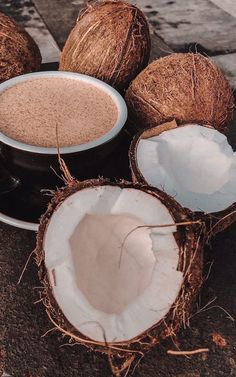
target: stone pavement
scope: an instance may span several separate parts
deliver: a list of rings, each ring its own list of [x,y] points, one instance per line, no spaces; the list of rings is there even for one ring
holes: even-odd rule
[[[150,23],[151,29],[153,36],[153,41],[155,48],[159,37],[163,43],[163,52],[165,53],[171,49],[177,52],[181,51],[198,50],[204,52],[213,58],[225,72],[229,79],[232,86],[236,89],[236,0],[231,0],[132,0],[133,3],[138,5],[145,13]],[[34,37],[41,49],[44,63],[58,60],[59,52],[59,48],[62,48],[69,33],[74,24],[80,9],[84,6],[86,0],[0,0],[0,10],[13,15],[29,32]]]
[[[145,13],[151,25],[152,34],[160,39],[168,46],[176,52],[182,51],[197,50],[204,52],[213,58],[217,63],[225,72],[229,79],[232,86],[236,89],[236,4],[235,0],[226,0],[222,1],[218,0],[133,0],[132,2],[140,7]],[[36,7],[61,47],[63,46],[65,39],[74,23],[79,9],[84,6],[84,0],[59,0],[50,0],[50,8],[47,0],[33,0]]]

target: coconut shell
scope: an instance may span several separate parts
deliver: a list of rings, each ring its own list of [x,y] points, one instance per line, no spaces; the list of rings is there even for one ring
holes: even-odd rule
[[[154,61],[142,72],[139,74],[129,87],[126,93],[126,99],[131,117],[135,123],[137,130],[153,127],[175,119],[178,124],[195,123],[202,125],[210,125],[222,132],[226,133],[228,124],[232,118],[234,105],[233,94],[228,82],[221,70],[214,64],[212,60],[200,54],[186,53],[180,53],[167,56]]]
[[[0,12],[0,83],[11,78],[22,74],[29,73],[35,71],[39,71],[41,63],[41,55],[38,47],[32,38],[23,28],[18,25],[10,18],[4,14]]]
[[[205,214],[202,212],[197,212],[192,215],[196,221],[197,219],[202,220],[205,225],[205,229],[207,236],[208,241],[218,233],[223,231],[226,229],[236,221],[236,203],[234,203],[224,210],[217,212]],[[151,137],[160,135],[161,133],[178,127],[176,121],[171,121],[155,127],[149,128],[136,134],[131,143],[129,151],[129,158],[130,166],[132,177],[133,183],[140,183],[144,185],[148,185],[144,177],[138,167],[137,158],[137,151],[138,145],[141,139],[146,139]],[[179,127],[185,127],[183,125]]]
[[[79,343],[95,351],[108,354],[111,365],[117,364],[113,372],[117,371],[117,373],[128,368],[135,359],[141,357],[154,346],[166,338],[173,335],[180,327],[188,324],[188,320],[191,313],[202,282],[203,253],[204,237],[204,229],[201,224],[192,224],[192,217],[190,211],[185,210],[173,199],[161,191],[150,187],[139,184],[134,184],[123,181],[115,184],[108,181],[99,179],[82,182],[75,182],[69,186],[59,191],[57,191],[46,213],[41,219],[37,240],[36,255],[36,261],[39,268],[39,277],[44,288],[43,292],[41,292],[41,298],[46,308],[47,314],[54,327],[58,329],[63,335],[67,335],[75,343]],[[176,240],[179,247],[179,270],[184,272],[184,281],[182,287],[176,300],[167,314],[161,321],[154,326],[130,341],[115,343],[101,343],[90,340],[80,333],[70,324],[61,311],[53,295],[44,261],[44,252],[43,247],[44,235],[50,222],[51,216],[64,200],[74,193],[85,188],[105,185],[107,184],[124,188],[136,188],[152,195],[161,201],[169,210],[173,218],[173,222],[190,222],[190,224],[185,226],[178,226],[175,235]]]
[[[59,70],[77,72],[89,75],[95,77],[104,81],[118,89],[122,90],[127,87],[131,80],[135,78],[140,71],[148,64],[150,53],[150,41],[149,28],[144,15],[137,7],[122,1],[109,0],[105,1],[97,1],[90,3],[86,9],[82,11],[75,26],[71,32],[62,51]]]

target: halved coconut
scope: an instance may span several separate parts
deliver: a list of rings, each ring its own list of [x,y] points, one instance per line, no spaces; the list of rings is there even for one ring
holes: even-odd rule
[[[223,229],[236,219],[235,205],[236,199],[236,154],[228,142],[226,136],[213,128],[208,126],[201,126],[197,124],[188,124],[178,127],[175,121],[160,126],[154,127],[141,133],[134,138],[130,150],[130,163],[134,181],[140,181],[155,187],[161,189],[174,198],[184,207],[196,212],[202,212],[206,214],[210,214],[215,227],[219,230]],[[220,223],[217,222],[221,219]]]
[[[162,339],[170,335],[183,324],[187,323],[191,310],[202,281],[202,257],[203,235],[201,225],[194,223],[190,215],[173,199],[161,191],[146,186],[123,182],[114,184],[104,180],[77,182],[56,194],[48,210],[41,220],[36,251],[38,263],[41,267],[40,277],[45,287],[43,299],[50,319],[58,329],[76,341],[96,350],[126,359],[145,352]]]

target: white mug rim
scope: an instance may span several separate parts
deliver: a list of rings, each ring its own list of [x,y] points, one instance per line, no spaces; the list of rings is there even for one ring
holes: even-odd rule
[[[38,79],[48,77],[56,77],[67,78],[82,81],[90,84],[100,89],[109,95],[110,95],[116,106],[118,111],[118,118],[112,129],[99,138],[83,144],[60,148],[60,154],[68,154],[80,152],[92,149],[107,143],[116,137],[125,124],[128,114],[127,107],[125,101],[118,91],[104,82],[96,78],[84,74],[62,71],[46,71],[42,72],[38,72],[30,73],[15,77],[0,84],[0,95],[7,89],[16,85],[19,83]],[[0,132],[0,142],[19,150],[33,153],[55,155],[59,152],[56,147],[44,147],[36,146],[24,143],[11,138]]]

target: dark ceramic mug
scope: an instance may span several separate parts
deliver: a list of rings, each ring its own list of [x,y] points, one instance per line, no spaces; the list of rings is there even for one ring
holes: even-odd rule
[[[58,152],[57,148],[49,148],[34,146],[17,141],[8,137],[0,132],[0,201],[4,194],[18,189],[22,184],[34,186],[36,195],[44,189],[54,189],[62,184],[58,176],[52,171],[55,170],[60,173],[58,161]],[[74,146],[60,148],[60,154],[72,174],[79,178],[87,178],[87,172],[91,169],[95,169],[98,164],[109,155],[119,141],[118,135],[124,126],[127,119],[127,108],[124,100],[118,92],[107,84],[99,80],[92,77],[80,74],[68,72],[58,72],[50,71],[23,75],[9,80],[0,85],[0,94],[9,88],[23,82],[48,77],[54,77],[67,78],[82,81],[100,89],[110,95],[117,107],[118,111],[118,118],[112,129],[98,139],[82,144]],[[17,226],[33,230],[37,229],[37,224],[25,223],[8,220],[6,216],[0,212],[0,220],[11,224]],[[40,200],[39,196],[32,199],[30,200]]]

